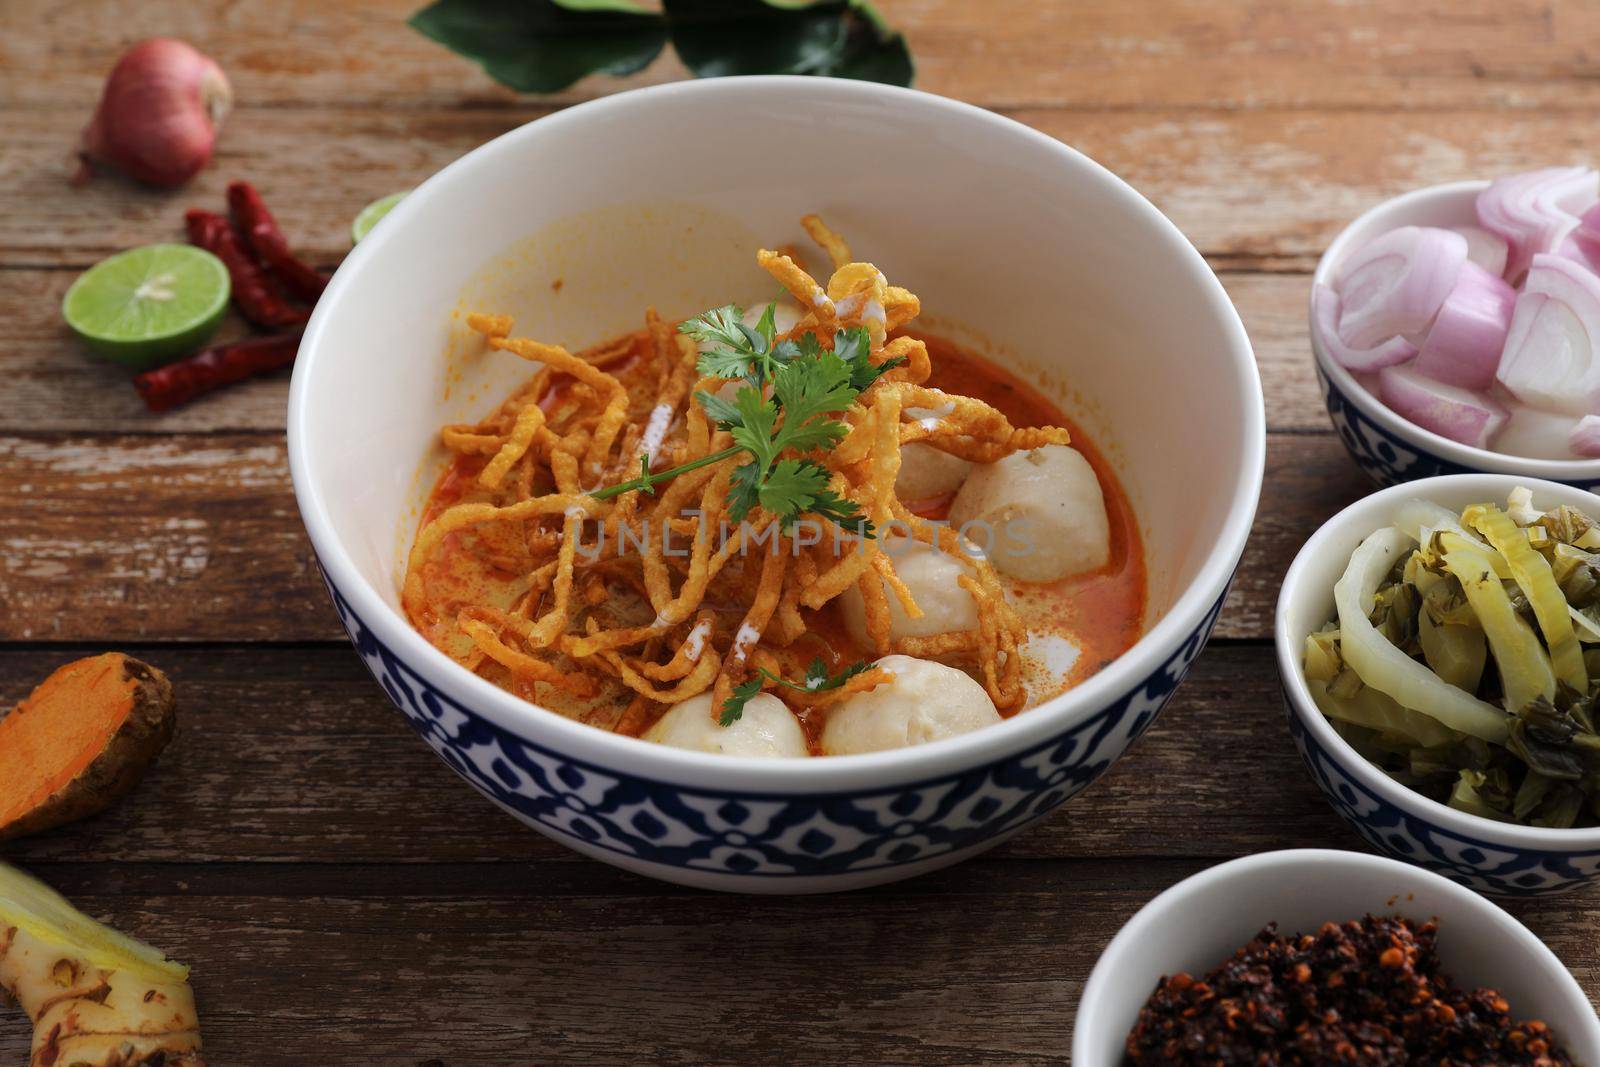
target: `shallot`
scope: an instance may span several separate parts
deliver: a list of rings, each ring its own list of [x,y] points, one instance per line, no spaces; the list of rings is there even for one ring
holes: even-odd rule
[[[1344,342],[1357,349],[1371,349],[1398,335],[1412,340],[1426,330],[1454,287],[1463,263],[1467,261],[1467,239],[1460,234],[1440,228],[1408,226],[1385,233],[1358,250],[1345,266],[1338,286],[1341,305],[1337,331]]]
[[[1579,224],[1563,244],[1559,253],[1574,260],[1592,271],[1600,271],[1600,202],[1580,216]]]
[[[1461,234],[1468,241],[1468,259],[1493,275],[1504,277],[1509,251],[1508,242],[1502,237],[1477,226],[1455,226],[1454,231]]]
[[[1568,440],[1569,447],[1575,454],[1586,457],[1600,457],[1600,416],[1591,414],[1585,416],[1576,423],[1572,430]]]
[[[1600,412],[1600,353],[1595,350],[1594,339],[1600,339],[1600,278],[1568,258],[1544,254],[1534,256],[1523,291],[1518,297],[1496,379],[1522,402],[1549,411],[1578,416]]]
[[[203,169],[211,157],[217,131],[232,102],[231,86],[219,65],[185,42],[170,38],[152,38],[134,45],[121,56],[108,77],[96,111],[83,133],[80,157],[82,164],[75,182],[89,178],[91,162],[99,162],[141,181],[158,186],[179,186]]]
[[[1360,349],[1345,344],[1336,328],[1340,304],[1339,294],[1329,287],[1319,283],[1313,286],[1312,299],[1312,315],[1318,337],[1336,362],[1350,370],[1366,373],[1407,362],[1417,355],[1418,349],[1403,338],[1396,336],[1372,348]]]
[[[1378,384],[1380,399],[1400,416],[1417,425],[1449,439],[1478,448],[1485,448],[1509,417],[1509,412],[1494,400],[1467,390],[1435,381],[1408,367],[1388,367],[1379,372]]]
[[[1441,308],[1421,347],[1414,370],[1443,383],[1473,390],[1486,390],[1493,384],[1509,328],[1516,299],[1516,292],[1498,276],[1469,260],[1463,266],[1455,286]]]
[[[1557,252],[1579,223],[1578,215],[1593,206],[1600,197],[1600,176],[1585,166],[1547,168],[1499,178],[1480,194],[1475,205],[1481,226],[1505,239],[1511,247],[1504,278],[1515,284],[1530,267],[1535,255]]]

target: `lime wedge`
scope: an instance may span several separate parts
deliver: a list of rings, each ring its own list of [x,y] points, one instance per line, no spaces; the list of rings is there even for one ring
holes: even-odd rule
[[[227,268],[215,255],[188,244],[155,244],[132,249],[104,259],[76,279],[63,298],[62,313],[69,327],[96,353],[112,361],[136,367],[148,367],[191,352],[208,340],[224,316],[231,292]]]
[[[410,191],[406,190],[387,195],[372,202],[362,209],[353,222],[351,230],[352,242],[357,243],[367,235],[375,225],[389,213]]]

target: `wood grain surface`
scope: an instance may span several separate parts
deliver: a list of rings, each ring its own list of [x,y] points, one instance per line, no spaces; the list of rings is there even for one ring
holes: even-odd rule
[[[487,805],[416,740],[344,643],[315,571],[289,486],[283,435],[286,377],[257,380],[160,418],[144,413],[121,371],[85,357],[59,322],[59,299],[82,268],[129,245],[179,238],[184,207],[218,203],[228,178],[255,179],[297,248],[326,268],[344,254],[349,218],[373,196],[412,185],[470,148],[552,110],[619,89],[684,76],[671,56],[625,83],[596,77],[545,101],[516,96],[403,25],[420,0],[8,0],[0,55],[0,705],[18,698],[57,664],[108,647],[124,648],[170,671],[180,697],[181,734],[133,796],[98,818],[5,846],[3,857],[37,871],[92,912],[192,963],[211,1061],[217,1065],[398,1064],[1064,1063],[1076,999],[1103,944],[1138,907],[1172,882],[1224,858],[1291,846],[1361,847],[1306,778],[1286,734],[1269,635],[1279,580],[1300,543],[1330,514],[1369,490],[1329,429],[1309,364],[1304,322],[1309,270],[1338,228],[1383,197],[1420,185],[1590,158],[1600,87],[1600,5],[1564,0],[1379,0],[1358,4],[1213,0],[878,0],[917,55],[920,87],[998,110],[1087,152],[1132,182],[1189,234],[1233,296],[1257,349],[1271,429],[1266,487],[1242,571],[1212,644],[1152,732],[1100,782],[1044,823],[968,864],[892,887],[819,899],[736,898],[661,886],[577,857]],[[224,64],[239,97],[211,167],[184,190],[164,194],[105,177],[71,188],[72,148],[112,60],[130,41],[157,33],[186,37]],[[1592,892],[1512,907],[1569,965],[1591,996],[1600,989],[1600,925]],[[0,1063],[25,1060],[26,1023],[0,1017]]]

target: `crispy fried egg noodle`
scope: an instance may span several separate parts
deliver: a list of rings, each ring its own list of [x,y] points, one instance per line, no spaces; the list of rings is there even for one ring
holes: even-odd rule
[[[894,681],[892,669],[880,665],[823,692],[805,689],[806,664],[818,653],[814,615],[844,597],[859,644],[872,657],[918,657],[969,670],[1001,712],[1020,710],[1025,698],[1019,651],[1028,634],[990,563],[951,530],[911,513],[896,495],[903,446],[914,443],[975,464],[1071,439],[1062,427],[1014,427],[1004,414],[980,400],[928,388],[931,363],[924,341],[898,334],[921,310],[917,296],[890,283],[873,264],[853,260],[846,242],[814,215],[802,222],[835,267],[823,285],[793,255],[761,249],[756,260],[798,304],[798,321],[778,339],[812,334],[824,349],[833,347],[835,331],[859,326],[868,333],[872,364],[897,360],[838,417],[846,433],[832,448],[793,456],[825,466],[833,489],[879,530],[916,545],[914,572],[935,571],[949,579],[936,598],[903,578],[884,537],[866,538],[813,513],[789,528],[758,506],[737,524],[729,520],[729,487],[741,456],[717,459],[652,488],[597,500],[600,489],[713,456],[734,443],[694,398],[728,383],[699,373],[697,344],[650,308],[642,331],[581,353],[516,335],[509,316],[472,313],[466,321],[489,348],[539,366],[526,384],[478,424],[444,426],[440,439],[468,476],[451,501],[426,513],[407,560],[401,603],[414,626],[459,663],[534,701],[581,702],[583,721],[620,732],[643,735],[673,706],[710,693],[699,713],[714,717],[736,687],[755,680],[820,730],[831,706]],[[510,595],[497,598],[452,582],[442,558],[454,550],[491,563]]]

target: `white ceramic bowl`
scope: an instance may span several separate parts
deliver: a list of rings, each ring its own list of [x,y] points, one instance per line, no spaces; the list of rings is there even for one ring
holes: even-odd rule
[[[1510,455],[1461,444],[1415,425],[1389,409],[1348,370],[1335,361],[1320,342],[1313,323],[1309,333],[1317,371],[1330,419],[1353,458],[1381,487],[1433,476],[1466,473],[1502,473],[1562,482],[1600,490],[1600,460],[1540,460]],[[1383,202],[1360,216],[1341,232],[1320,258],[1312,282],[1330,286],[1346,257],[1383,233],[1407,225],[1450,227],[1476,224],[1475,200],[1488,181],[1464,181],[1422,188]]]
[[[1600,1065],[1600,1022],[1583,991],[1552,951],[1515,919],[1489,901],[1436,875],[1388,859],[1349,852],[1307,849],[1263,853],[1224,863],[1183,880],[1154,898],[1128,921],[1105,949],[1084,987],[1073,1028],[1072,1063],[1077,1067],[1117,1067],[1122,1061],[1123,1043],[1160,977],[1182,971],[1198,976],[1214,969],[1274,920],[1283,933],[1313,932],[1326,922],[1396,914],[1421,922],[1437,919],[1442,969],[1464,987],[1491,987],[1505,995],[1516,1017],[1546,1021],[1579,1064]]]
[[[290,389],[289,448],[298,502],[337,607],[358,651],[418,732],[473,785],[539,830],[589,855],[661,878],[726,889],[792,891],[840,889],[893,880],[959,860],[1019,829],[1095,779],[1151,721],[1206,640],[1249,531],[1263,473],[1263,401],[1248,339],[1220,284],[1177,229],[1124,182],[1070,148],[1010,120],[947,99],[868,83],[804,78],[730,78],[625,92],[530,123],[472,152],[421,185],[346,258],[308,326]],[[479,418],[529,373],[526,364],[473,342],[453,313],[470,306],[516,314],[519,331],[576,347],[637,327],[648,303],[678,317],[734,299],[764,299],[774,286],[753,264],[758,245],[805,241],[797,217],[811,210],[830,218],[861,255],[921,296],[930,328],[976,343],[1058,399],[1104,449],[1131,494],[1150,564],[1147,633],[1125,656],[1069,694],[987,730],[909,750],[789,762],[723,758],[664,747],[586,727],[521,701],[449,661],[406,624],[396,596],[419,502],[445,459],[435,440],[441,424]]]
[[[1502,823],[1452,809],[1400,784],[1362,757],[1334,730],[1312,700],[1301,668],[1305,637],[1334,617],[1333,588],[1357,545],[1378,528],[1390,523],[1398,508],[1410,499],[1426,499],[1457,511],[1473,503],[1493,502],[1503,506],[1511,489],[1523,484],[1534,492],[1534,505],[1544,510],[1565,503],[1595,515],[1600,498],[1567,485],[1505,475],[1460,475],[1435,478],[1391,487],[1354,503],[1326,522],[1304,545],[1283,580],[1275,620],[1276,652],[1293,736],[1313,777],[1337,811],[1375,847],[1494,895],[1529,895],[1562,892],[1600,875],[1600,829],[1543,829]]]

